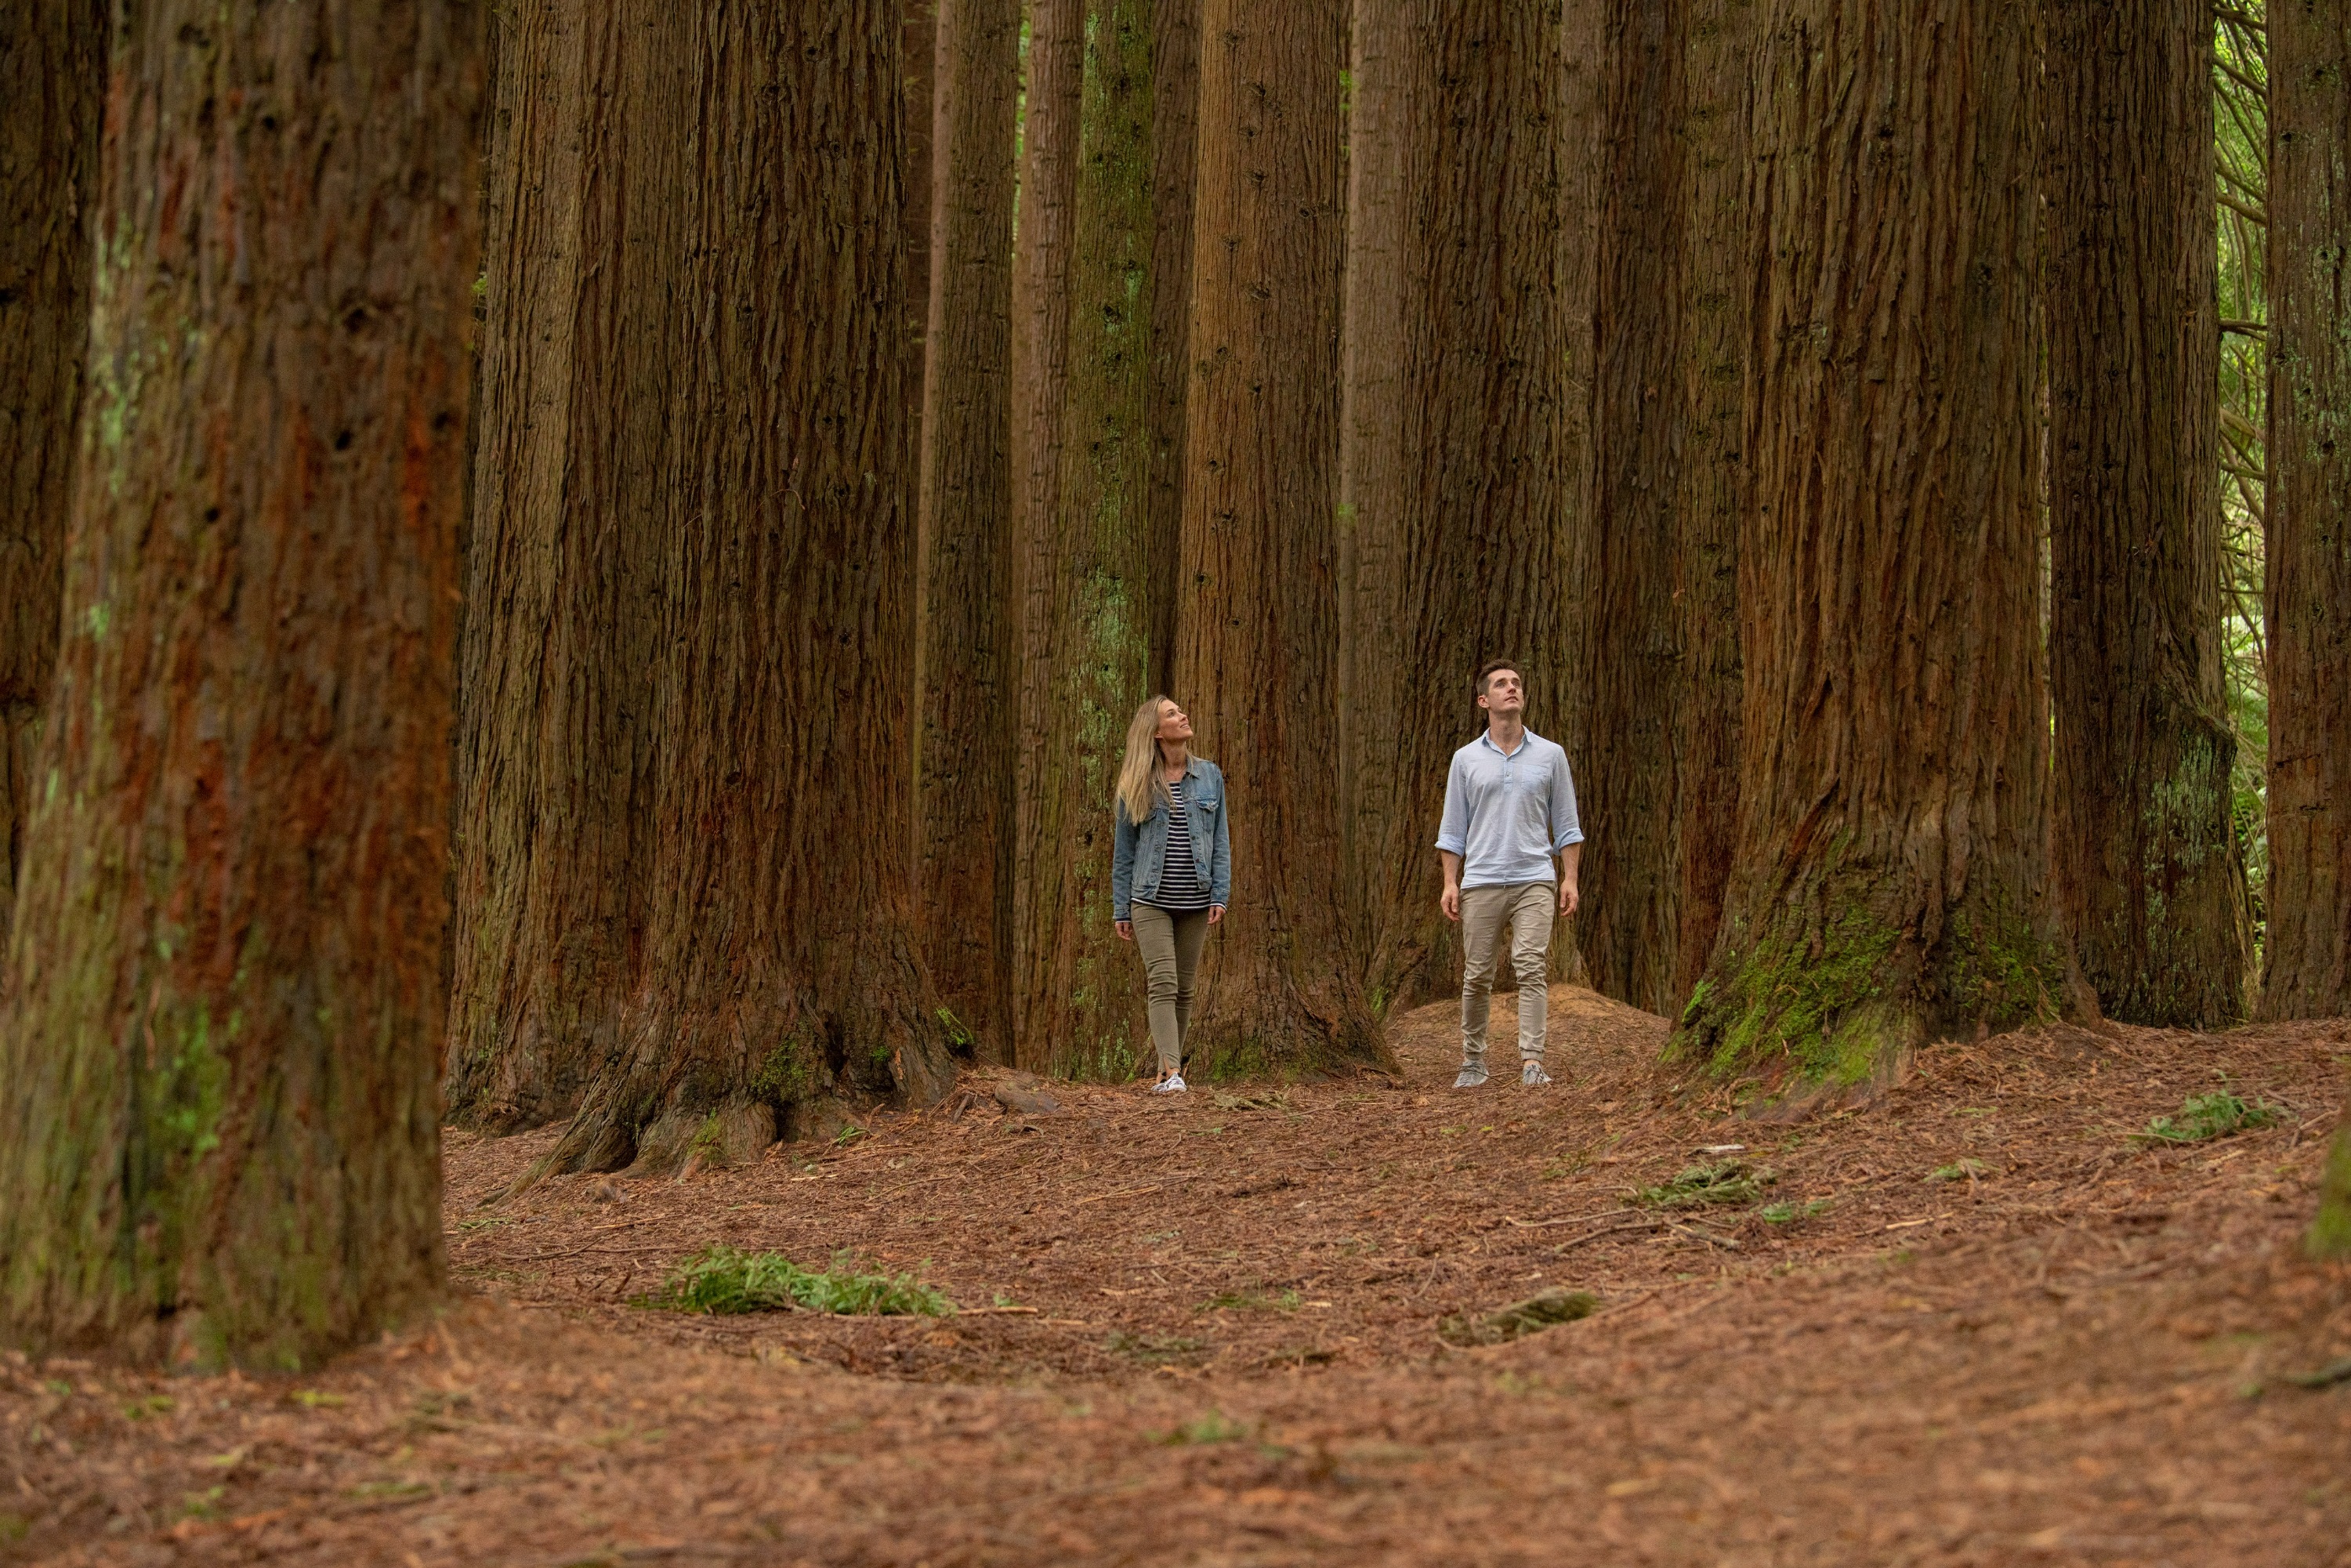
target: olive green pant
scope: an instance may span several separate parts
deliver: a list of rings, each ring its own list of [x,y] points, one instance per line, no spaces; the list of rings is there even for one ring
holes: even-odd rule
[[[1174,915],[1138,901],[1129,905],[1134,936],[1144,967],[1149,1024],[1163,1075],[1181,1071],[1183,1042],[1192,1008],[1197,965],[1210,924],[1208,910]]]
[[[1541,1061],[1546,1049],[1548,947],[1558,904],[1558,889],[1552,882],[1465,888],[1459,897],[1465,961],[1462,1002],[1463,1054],[1465,1062],[1483,1062],[1487,1048],[1491,987],[1496,971],[1500,932],[1505,924],[1511,928],[1510,961],[1518,985],[1520,1055],[1526,1061]]]

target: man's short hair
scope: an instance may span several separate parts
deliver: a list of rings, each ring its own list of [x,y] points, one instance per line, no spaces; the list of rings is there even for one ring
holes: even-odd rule
[[[1520,675],[1522,685],[1525,674],[1515,660],[1504,658],[1489,660],[1480,666],[1473,681],[1473,696],[1482,696],[1487,695],[1490,677],[1496,673],[1506,670]]]

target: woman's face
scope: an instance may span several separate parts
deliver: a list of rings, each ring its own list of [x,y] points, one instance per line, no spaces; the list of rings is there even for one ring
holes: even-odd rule
[[[1187,715],[1171,700],[1163,706],[1155,737],[1164,741],[1187,741],[1193,737],[1193,727]]]

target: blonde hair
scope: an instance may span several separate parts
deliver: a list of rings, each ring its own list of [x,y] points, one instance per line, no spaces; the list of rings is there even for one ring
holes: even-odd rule
[[[1128,728],[1123,757],[1113,798],[1131,823],[1139,824],[1147,819],[1162,800],[1173,801],[1161,773],[1164,759],[1159,749],[1156,733],[1165,707],[1172,700],[1163,695],[1154,695],[1137,708]]]

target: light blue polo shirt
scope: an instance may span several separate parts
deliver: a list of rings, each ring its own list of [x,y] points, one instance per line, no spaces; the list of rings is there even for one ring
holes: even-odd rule
[[[1489,730],[1455,752],[1450,765],[1437,848],[1463,857],[1462,888],[1557,881],[1552,857],[1566,846],[1583,841],[1569,764],[1562,747],[1527,730],[1517,751],[1507,754],[1493,743]]]

